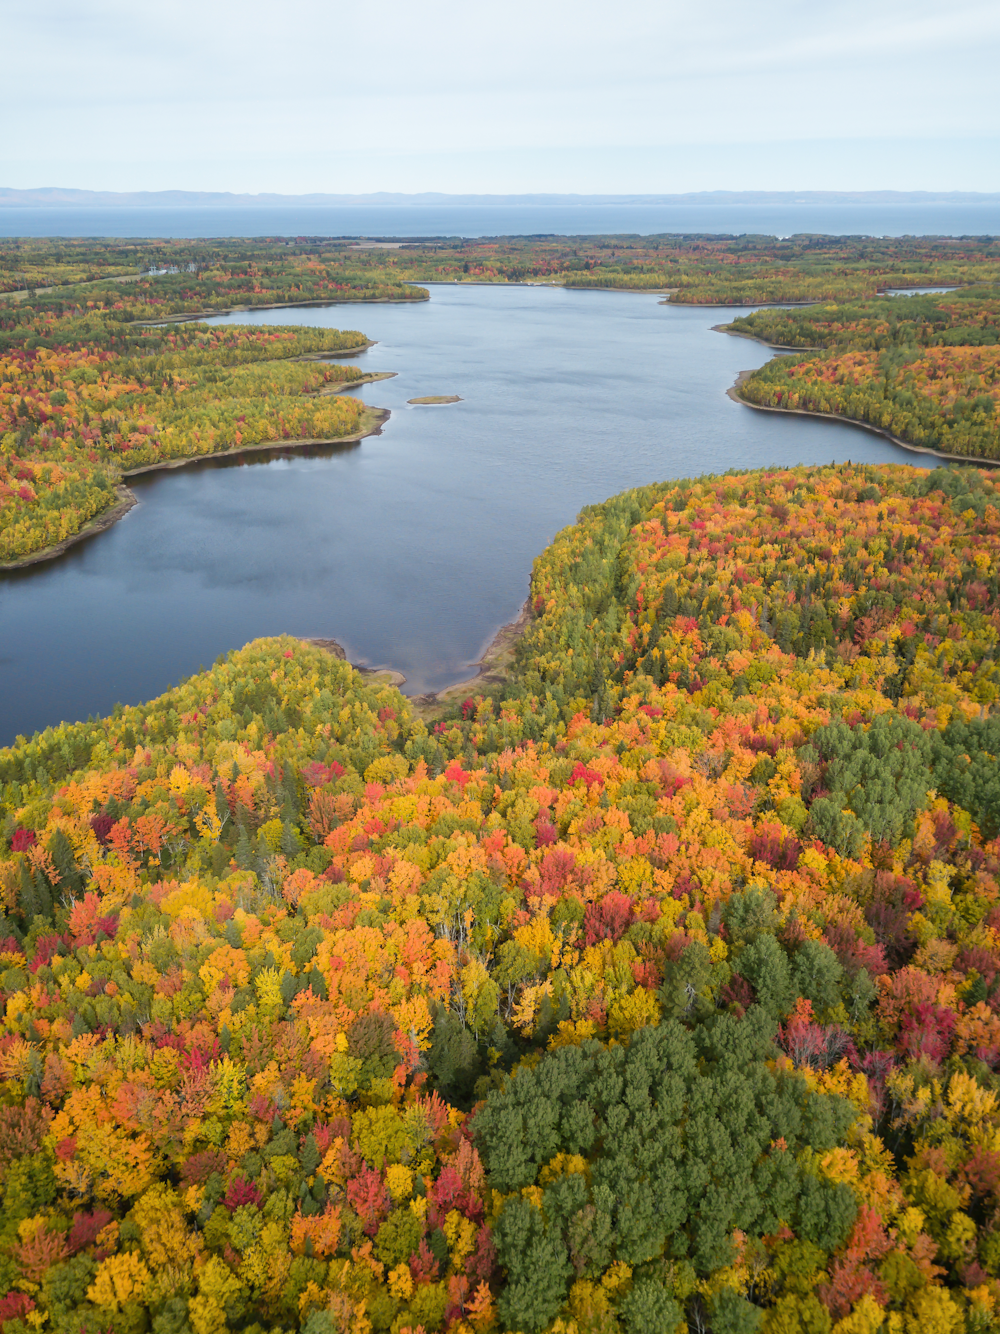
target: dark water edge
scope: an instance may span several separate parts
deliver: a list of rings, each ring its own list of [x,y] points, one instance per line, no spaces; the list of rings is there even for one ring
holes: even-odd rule
[[[0,207],[0,236],[217,238],[221,237],[306,236],[465,237],[535,235],[599,235],[681,233],[791,235],[799,233],[879,236],[924,235],[975,236],[1000,234],[1000,203],[995,200],[981,203],[829,204],[556,204],[458,205],[454,204],[257,207]]]
[[[48,564],[0,577],[0,745],[47,725],[151,698],[222,653],[258,636],[283,633],[340,640],[355,663],[394,666],[407,676],[406,693],[419,694],[461,680],[500,625],[515,618],[526,596],[532,560],[582,508],[638,484],[735,468],[866,460],[930,466],[933,461],[850,425],[754,412],[725,396],[739,371],[762,364],[771,354],[763,345],[711,331],[728,312],[666,306],[648,294],[437,285],[428,303],[346,310],[343,306],[223,317],[219,322],[361,326],[378,343],[357,360],[367,370],[397,370],[398,376],[360,389],[365,400],[393,412],[381,435],[350,445],[257,453],[139,477],[132,486],[140,502],[117,525]],[[407,398],[456,393],[463,401],[443,407],[409,407]]]

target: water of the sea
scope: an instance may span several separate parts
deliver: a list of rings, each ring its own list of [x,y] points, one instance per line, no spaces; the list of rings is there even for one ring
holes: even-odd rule
[[[931,463],[859,427],[753,411],[725,396],[739,370],[759,366],[772,354],[761,344],[711,331],[738,311],[663,306],[655,295],[524,287],[437,285],[428,303],[260,312],[256,321],[359,328],[378,343],[357,361],[365,369],[399,373],[360,390],[366,401],[393,411],[382,434],[354,446],[251,456],[152,475],[133,484],[140,502],[121,522],[51,563],[0,578],[0,745],[50,723],[108,712],[116,701],[139,703],[252,637],[283,632],[339,639],[357,663],[394,665],[407,675],[407,693],[423,693],[461,679],[500,624],[514,618],[527,595],[532,560],[583,507],[641,483],[736,468],[858,460]],[[409,407],[410,397],[459,394],[462,402],[444,407]]]
[[[94,207],[0,208],[0,236],[123,237],[329,236],[422,237],[692,233],[790,235],[799,233],[880,236],[925,235],[975,236],[1000,234],[1000,203],[960,203],[816,205],[808,204],[610,204],[404,205],[162,208],[158,207],[104,208]]]

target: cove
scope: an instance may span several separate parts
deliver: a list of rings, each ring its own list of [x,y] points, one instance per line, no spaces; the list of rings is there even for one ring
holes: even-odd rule
[[[109,712],[116,702],[138,703],[253,637],[283,632],[339,640],[355,664],[390,665],[406,674],[408,695],[435,690],[462,678],[500,625],[515,618],[527,594],[532,560],[580,510],[630,486],[708,472],[848,460],[932,466],[934,461],[847,424],[755,412],[725,395],[739,371],[761,365],[772,353],[760,344],[711,331],[740,311],[669,306],[654,295],[522,286],[461,286],[432,284],[430,302],[279,310],[221,317],[212,323],[302,324],[359,328],[378,343],[353,361],[367,371],[395,371],[396,377],[360,388],[364,400],[393,413],[380,434],[353,445],[270,451],[147,475],[131,483],[139,502],[119,523],[50,563],[0,576],[0,746],[50,724]],[[447,406],[408,406],[408,398],[458,395]]]

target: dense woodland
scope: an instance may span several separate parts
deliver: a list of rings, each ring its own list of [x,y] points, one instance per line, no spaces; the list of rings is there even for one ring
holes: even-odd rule
[[[0,980],[5,1002],[0,1052],[0,1316],[5,1334],[213,1334],[217,1332],[677,1334],[925,1334],[993,1330],[1000,1291],[1000,660],[1000,498],[987,471],[841,467],[724,476],[634,490],[584,512],[535,563],[529,623],[507,683],[428,724],[400,693],[291,638],[251,643],[148,705],[45,731],[0,753]]]
[[[882,428],[905,442],[959,456],[1000,460],[1000,298],[995,287],[978,286],[945,294],[883,298],[841,305],[820,305],[798,310],[762,310],[736,319],[727,328],[783,348],[809,348],[809,355],[777,357],[748,378],[739,388],[742,398],[760,406],[837,414]]]

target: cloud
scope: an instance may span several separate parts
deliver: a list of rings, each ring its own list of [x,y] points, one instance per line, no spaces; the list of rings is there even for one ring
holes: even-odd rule
[[[994,93],[1000,6],[972,2],[943,11],[939,1],[835,0],[819,7],[809,0],[709,0],[705,3],[581,0],[571,9],[532,0],[509,0],[502,8],[439,0],[430,6],[399,0],[359,6],[322,0],[247,0],[239,6],[212,0],[176,0],[169,8],[116,0],[38,0],[5,16],[6,66],[0,101],[8,131],[0,157],[0,183],[58,183],[67,161],[77,165],[71,185],[99,185],[86,170],[110,163],[120,189],[146,183],[149,169],[171,174],[159,184],[229,188],[288,188],[247,174],[247,161],[273,168],[285,155],[329,161],[358,149],[381,161],[521,152],[592,150],[596,161],[612,151],[850,139],[863,146],[888,139],[915,143],[1000,136],[1000,111]],[[996,188],[995,169],[987,160],[967,188]],[[426,188],[468,188],[456,180],[426,182]],[[328,183],[302,181],[297,188],[330,188]],[[544,182],[525,180],[523,189],[545,188]],[[403,188],[397,179],[384,179],[384,188]],[[608,189],[597,179],[580,188]]]

